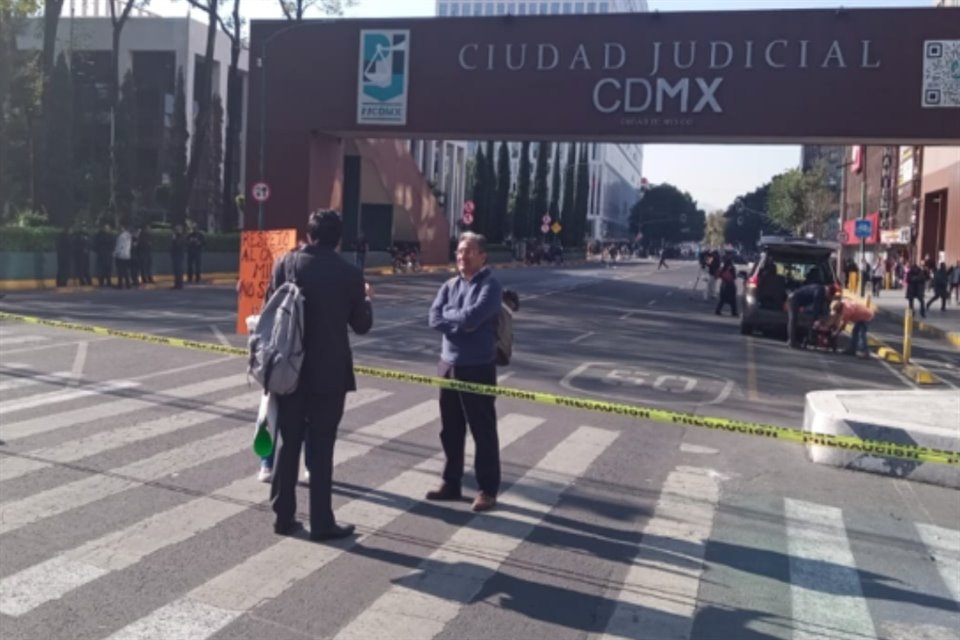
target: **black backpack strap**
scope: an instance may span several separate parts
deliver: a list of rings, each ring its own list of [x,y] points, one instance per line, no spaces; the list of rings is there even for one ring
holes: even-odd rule
[[[299,252],[295,250],[288,253],[284,261],[284,278],[285,282],[289,282],[298,286],[296,275],[296,263],[298,258]]]

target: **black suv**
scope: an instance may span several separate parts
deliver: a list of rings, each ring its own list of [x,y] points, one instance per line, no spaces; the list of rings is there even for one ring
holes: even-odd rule
[[[750,334],[757,330],[785,334],[787,323],[786,301],[789,294],[796,289],[807,284],[840,285],[832,265],[831,257],[838,245],[801,238],[779,237],[762,237],[760,246],[761,254],[744,284],[740,329],[743,334]],[[813,320],[810,315],[800,314],[797,328],[807,329]]]

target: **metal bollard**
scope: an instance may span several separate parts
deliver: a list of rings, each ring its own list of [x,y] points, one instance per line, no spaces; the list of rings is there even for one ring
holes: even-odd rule
[[[912,312],[909,308],[905,310],[904,323],[903,354],[903,358],[904,364],[909,363],[911,354],[911,346],[913,321]]]

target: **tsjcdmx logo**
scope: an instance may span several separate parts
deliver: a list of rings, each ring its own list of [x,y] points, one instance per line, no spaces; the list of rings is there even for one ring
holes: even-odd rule
[[[360,53],[357,124],[396,125],[405,125],[407,118],[409,52],[410,30],[362,30],[360,36]]]

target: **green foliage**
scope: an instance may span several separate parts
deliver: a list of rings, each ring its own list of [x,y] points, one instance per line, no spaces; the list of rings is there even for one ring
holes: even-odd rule
[[[576,143],[569,143],[566,165],[564,169],[562,206],[560,214],[560,221],[562,225],[561,240],[564,245],[573,245],[576,241],[576,221],[574,213],[574,207],[576,172]]]
[[[74,122],[73,115],[73,84],[65,56],[62,52],[58,57],[53,71],[49,93],[49,101],[45,110],[45,140],[49,141],[45,146],[45,159],[44,204],[51,222],[58,226],[67,226],[73,223],[75,214],[73,132]]]
[[[489,239],[495,232],[497,222],[495,218],[495,206],[497,185],[496,181],[495,156],[495,147],[493,141],[487,141],[484,156],[485,163],[484,168],[484,183],[485,191],[484,195],[485,213],[483,217],[481,217],[479,231]]]
[[[577,176],[575,188],[574,207],[574,226],[570,246],[577,247],[583,244],[587,231],[587,217],[589,205],[589,168],[587,150],[587,144],[581,144],[577,167]]]
[[[642,241],[645,246],[655,250],[666,244],[703,240],[706,223],[705,213],[699,209],[689,193],[681,191],[671,184],[661,184],[647,190],[643,198],[631,209],[630,228],[632,233],[642,232],[643,236]]]
[[[33,227],[5,226],[0,228],[0,251],[11,252],[50,252],[55,251],[55,241],[60,229],[48,226],[40,227]],[[222,252],[226,253],[239,251],[240,236],[238,232],[218,234],[205,234],[206,246],[204,250],[208,252]],[[161,225],[151,225],[154,253],[169,251],[171,235],[170,231]],[[93,231],[95,225],[89,224],[88,230]]]
[[[529,218],[530,226],[524,236],[534,236],[539,235],[540,222],[543,215],[548,212],[549,206],[548,173],[548,161],[551,150],[551,142],[539,142],[534,178],[533,197],[533,203]]]
[[[186,108],[183,69],[179,68],[177,73],[173,128],[170,137],[168,147],[170,155],[169,162],[171,169],[171,179],[169,205],[169,218],[176,223],[184,223],[186,204],[188,198],[186,177],[187,167],[187,146],[189,135],[187,131]]]
[[[822,237],[824,225],[837,208],[836,196],[826,185],[826,166],[821,162],[812,170],[805,172],[795,169],[775,177],[770,187],[767,204],[768,213],[772,221],[787,230],[798,235],[810,232],[817,237]]]
[[[128,70],[122,82],[116,114],[115,151],[117,163],[117,169],[114,198],[116,203],[121,211],[128,212],[133,210],[135,199],[135,172],[137,160],[136,152],[137,142],[137,105],[132,71]]]
[[[498,152],[497,167],[497,179],[495,200],[493,213],[495,221],[494,231],[488,239],[492,242],[501,242],[503,238],[507,220],[511,178],[509,151],[506,142],[501,142]]]
[[[521,145],[517,185],[517,190],[513,216],[513,235],[516,240],[528,236],[530,226],[531,167],[530,158],[530,142],[524,141]]]
[[[748,250],[755,250],[760,236],[772,234],[781,234],[785,231],[771,219],[766,213],[767,202],[771,184],[767,183],[757,189],[738,198],[739,206],[735,203],[730,205],[724,213],[725,223],[724,236],[727,243],[740,246]]]
[[[726,221],[723,211],[714,211],[709,214],[706,221],[706,227],[704,241],[707,246],[717,248],[722,247],[725,243],[725,233]]]

